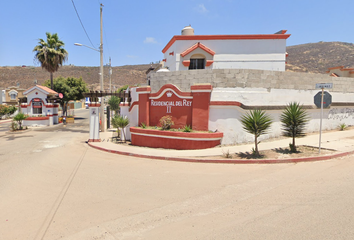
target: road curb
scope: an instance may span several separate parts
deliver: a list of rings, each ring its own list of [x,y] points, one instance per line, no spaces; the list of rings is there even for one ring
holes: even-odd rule
[[[172,157],[168,157],[156,156],[140,154],[131,153],[122,151],[107,149],[100,147],[96,146],[89,142],[86,143],[93,148],[110,153],[128,156],[143,158],[159,160],[176,161],[182,162],[205,163],[212,163],[235,164],[269,164],[288,163],[311,162],[321,161],[333,159],[349,155],[354,154],[354,151],[345,152],[329,155],[314,157],[295,158],[291,159],[254,159],[250,160],[234,159],[227,160],[227,159],[223,160],[217,159],[200,159],[194,158]]]

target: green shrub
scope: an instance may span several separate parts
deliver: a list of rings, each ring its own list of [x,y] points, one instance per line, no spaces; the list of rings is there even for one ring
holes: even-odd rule
[[[183,132],[191,132],[192,130],[191,126],[189,125],[185,125],[183,128]]]
[[[140,124],[143,129],[147,128],[146,127],[146,124],[142,122],[141,124]]]
[[[172,120],[172,116],[168,115],[164,116],[159,120],[159,121],[161,125],[162,130],[166,130],[170,129],[173,124],[174,126],[174,122]]]
[[[19,126],[19,129],[22,130],[22,121],[26,119],[28,117],[23,113],[18,113],[13,119],[15,122],[16,120]]]
[[[343,123],[339,125],[339,130],[342,131],[346,130],[348,126],[344,123]]]

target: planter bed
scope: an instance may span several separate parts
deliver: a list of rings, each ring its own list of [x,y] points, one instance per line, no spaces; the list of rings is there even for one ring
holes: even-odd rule
[[[47,116],[43,116],[45,117],[29,117],[24,120],[23,121],[23,126],[39,126],[37,125],[49,126],[49,117]]]
[[[203,132],[183,132],[167,131],[152,129],[145,129],[134,127],[130,127],[131,137],[131,141],[132,145],[148,147],[157,148],[173,149],[182,150],[202,149],[211,148],[220,145],[223,134],[219,132],[215,133]]]

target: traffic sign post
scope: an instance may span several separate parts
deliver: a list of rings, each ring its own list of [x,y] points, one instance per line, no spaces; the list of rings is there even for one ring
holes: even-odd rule
[[[319,143],[319,155],[321,152],[321,142],[322,124],[323,114],[324,96],[324,89],[332,89],[333,87],[333,83],[317,83],[316,85],[316,89],[322,89],[321,100],[321,109],[320,126]],[[330,98],[329,103],[326,102],[328,107],[331,103],[331,96],[329,93]],[[317,94],[315,97],[315,104],[317,103],[316,100],[316,99]]]

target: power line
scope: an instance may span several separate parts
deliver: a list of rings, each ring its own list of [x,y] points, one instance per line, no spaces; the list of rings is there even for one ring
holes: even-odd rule
[[[84,26],[81,20],[75,5],[73,0],[71,0],[74,8],[76,12],[78,18],[87,37],[89,40],[92,46],[95,48],[95,47],[88,35]]]

